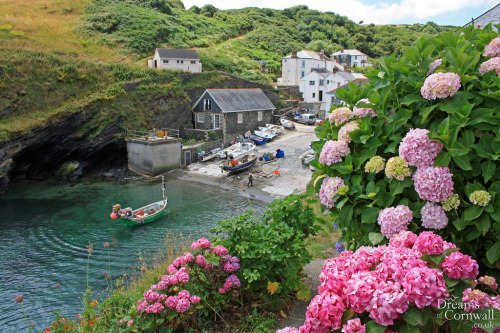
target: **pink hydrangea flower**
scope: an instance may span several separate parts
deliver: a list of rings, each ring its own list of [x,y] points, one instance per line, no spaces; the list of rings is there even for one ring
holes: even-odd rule
[[[332,111],[329,116],[329,122],[335,124],[335,126],[338,126],[348,121],[353,118],[353,113],[349,108],[345,107],[341,107]]]
[[[184,272],[177,272],[176,275],[179,283],[185,283],[189,282],[190,278],[189,274],[188,274]]]
[[[427,72],[427,76],[428,76],[433,73],[436,68],[442,64],[443,59],[440,58],[432,62],[429,67],[429,71]]]
[[[133,320],[129,320],[128,322],[127,320],[127,326],[129,326],[129,327],[133,325],[134,323],[134,321]]]
[[[397,247],[412,248],[414,244],[417,239],[417,235],[410,231],[403,230],[396,234],[390,239],[390,245],[394,247]]]
[[[378,275],[373,271],[362,271],[353,274],[347,284],[347,287],[344,294],[346,296],[348,303],[355,313],[359,313],[366,312],[370,310],[369,306],[374,292],[382,281]]]
[[[407,161],[409,166],[423,167],[432,166],[437,156],[443,150],[443,145],[438,142],[430,140],[428,136],[429,130],[425,129],[411,129],[404,138],[403,138],[399,147],[399,156]]]
[[[202,239],[198,239],[196,242],[192,243],[191,247],[191,251],[193,251],[198,248],[210,248],[211,246],[211,244],[209,240],[205,238],[200,238]]]
[[[399,283],[394,283],[390,282],[382,282],[375,291],[372,299],[370,303],[370,312],[369,317],[379,324],[385,326],[393,325],[395,319],[408,310],[409,306],[408,297],[402,289]]]
[[[353,140],[350,136],[350,133],[358,129],[359,129],[359,125],[358,121],[351,121],[341,127],[338,133],[338,139],[339,141],[343,141],[349,143]]]
[[[373,108],[365,107],[359,107],[355,106],[353,109],[353,113],[359,118],[363,118],[367,116],[367,115],[371,115],[373,117],[377,117],[377,115],[374,110]],[[368,103],[372,103],[366,98],[359,100],[357,104],[360,102]]]
[[[280,330],[278,330],[274,333],[299,333],[299,330],[297,328],[293,327],[286,327]]]
[[[199,296],[193,295],[192,297],[191,295],[190,301],[192,304],[196,304],[200,302],[201,300]]]
[[[337,199],[333,199],[337,192],[339,188],[345,185],[344,181],[339,177],[327,177],[323,181],[320,189],[319,196],[322,204],[326,206],[327,208],[331,209],[334,205]]]
[[[444,244],[443,240],[440,236],[435,234],[431,231],[424,231],[418,235],[417,239],[414,245],[413,249],[431,255],[438,255],[444,252]]]
[[[205,267],[207,262],[205,257],[204,257],[201,255],[197,255],[195,261],[196,264],[201,267]]]
[[[459,75],[455,73],[434,73],[427,77],[421,89],[421,93],[424,98],[429,100],[433,100],[437,98],[445,98],[453,96],[458,90],[461,86],[461,81]]]
[[[177,296],[170,296],[166,299],[165,303],[165,307],[166,306],[170,309],[176,309],[178,303],[180,298]]]
[[[147,301],[146,301],[142,299],[141,298],[138,302],[137,311],[139,313],[148,306],[148,305]]]
[[[191,296],[189,291],[187,290],[180,290],[178,294],[179,298],[190,298]]]
[[[421,211],[422,221],[422,226],[429,229],[443,229],[447,226],[448,222],[448,218],[445,211],[441,206],[429,202],[424,205]]]
[[[227,291],[223,288],[219,288],[218,290],[219,294],[225,294],[226,292]]]
[[[482,76],[483,75],[495,69],[497,76],[500,76],[500,57],[496,57],[482,63],[480,66],[479,72]]]
[[[471,312],[477,309],[483,309],[487,306],[489,305],[490,301],[489,295],[479,290],[474,290],[470,288],[464,291],[462,301],[466,306],[470,313]]]
[[[398,205],[400,206],[386,208],[379,212],[378,218],[377,220],[379,225],[381,225],[381,230],[382,234],[388,238],[390,238],[398,233],[403,230],[406,230],[409,224],[413,218],[413,213],[408,207],[403,205]]]
[[[148,292],[143,293],[143,296],[145,300],[149,302],[153,302],[157,300],[159,297],[159,293],[157,292],[148,291]]]
[[[490,57],[496,57],[500,56],[500,37],[495,37],[497,38],[492,39],[489,44],[485,46],[485,50],[484,51],[483,56]]]
[[[495,278],[490,276],[483,276],[478,279],[484,286],[485,286],[492,290],[494,290],[498,289],[498,285]]]
[[[410,302],[413,302],[418,308],[422,309],[430,305],[434,307],[438,307],[439,301],[448,298],[447,287],[442,272],[428,267],[417,267],[409,270],[404,278],[403,286]]]
[[[453,175],[448,171],[450,171],[448,167],[427,167],[417,169],[417,170],[412,177],[414,182],[415,188],[421,199],[433,202],[440,202],[446,199],[453,194],[454,187],[454,183],[452,179]]]
[[[319,161],[321,164],[328,165],[334,164],[342,161],[342,158],[346,156],[350,153],[350,150],[347,142],[334,140],[328,140],[324,145],[320,154]]]
[[[366,328],[365,326],[361,324],[361,320],[358,318],[354,318],[356,319],[351,319],[347,321],[347,322],[342,328],[342,333],[364,333],[366,332]]]
[[[456,248],[456,245],[452,243],[445,241],[443,241],[443,251],[447,251],[445,250],[452,248]]]
[[[475,279],[479,272],[479,267],[476,261],[472,257],[465,255],[458,251],[456,251],[445,257],[443,261],[440,265],[440,267],[447,276],[453,279],[459,279],[464,278]]]
[[[167,271],[171,274],[173,274],[177,272],[177,268],[172,264],[167,267]]]
[[[300,329],[299,332],[325,332],[334,331],[340,328],[343,312],[344,314],[345,306],[343,300],[340,296],[332,293],[324,293],[315,296],[312,300],[306,311],[306,320],[304,326],[306,327],[310,327],[310,330],[306,330]]]
[[[227,255],[228,251],[225,247],[221,245],[217,245],[217,246],[213,248],[210,252],[214,252],[216,255],[221,256]]]
[[[188,298],[181,298],[177,303],[176,309],[178,313],[183,313],[189,310],[191,304]]]
[[[157,314],[162,312],[164,308],[164,307],[161,303],[157,302],[153,304],[146,307],[146,313],[151,314]]]

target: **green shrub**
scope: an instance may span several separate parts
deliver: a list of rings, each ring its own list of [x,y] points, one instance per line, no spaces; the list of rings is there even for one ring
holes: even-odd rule
[[[416,190],[412,179],[409,175],[402,180],[387,177],[383,172],[365,172],[366,162],[375,155],[387,160],[398,155],[401,142],[411,129],[417,128],[430,130],[429,139],[442,144],[443,148],[435,160],[434,167],[448,167],[453,176],[454,188],[453,193],[459,197],[459,207],[450,208],[446,201],[438,200],[432,205],[443,205],[449,220],[446,228],[436,231],[448,241],[457,245],[461,250],[477,259],[482,265],[483,272],[498,275],[500,248],[500,174],[497,162],[500,151],[500,130],[499,97],[500,79],[494,71],[481,75],[479,71],[480,65],[490,58],[483,56],[485,45],[499,35],[489,26],[485,30],[469,28],[446,32],[434,39],[420,39],[408,48],[400,60],[393,56],[380,59],[381,70],[368,73],[371,82],[363,87],[351,84],[345,89],[339,89],[337,95],[350,107],[354,107],[361,98],[369,98],[370,103],[360,103],[357,107],[374,109],[378,116],[374,118],[367,116],[357,121],[359,129],[351,132],[350,153],[339,162],[330,165],[313,162],[321,176],[340,177],[348,188],[346,196],[335,195],[331,200],[337,200],[331,210],[339,215],[336,222],[343,233],[343,239],[351,250],[363,245],[375,245],[386,241],[380,231],[377,218],[381,210],[400,205],[408,206],[413,213],[413,219],[407,229],[417,233],[423,230],[421,211],[429,198],[423,198]],[[457,73],[461,80],[461,87],[451,98],[423,99],[421,91],[429,71],[430,63],[441,58],[443,63],[436,68],[435,72]],[[328,122],[316,129],[320,140],[313,144],[315,150],[320,154],[326,141],[337,140],[340,127]],[[474,203],[471,194],[475,191],[487,191],[492,199],[483,206]],[[315,190],[319,191],[325,179],[316,178]],[[411,165],[409,170],[413,175],[417,168]]]
[[[293,195],[284,199],[275,201],[268,206],[269,210],[259,218],[249,211],[240,216],[218,222],[218,227],[211,230],[216,236],[214,241],[226,247],[230,252],[239,257],[241,266],[239,276],[242,281],[242,292],[248,296],[256,294],[272,294],[268,297],[273,301],[279,300],[295,291],[299,291],[300,297],[307,298],[308,288],[303,285],[300,274],[304,265],[311,261],[311,255],[306,251],[305,241],[306,235],[315,234],[314,222],[316,219],[311,207],[304,204],[302,196]]]

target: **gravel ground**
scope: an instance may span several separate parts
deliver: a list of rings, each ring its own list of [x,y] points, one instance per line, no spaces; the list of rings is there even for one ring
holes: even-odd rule
[[[273,153],[275,156],[277,148],[284,151],[285,158],[276,158],[268,162],[262,161],[258,161],[250,170],[244,171],[236,175],[229,176],[225,173],[221,173],[219,165],[222,161],[216,161],[200,163],[194,163],[188,166],[188,174],[208,177],[212,180],[234,188],[243,186],[246,187],[248,182],[248,175],[251,170],[255,177],[252,187],[246,188],[249,194],[253,196],[266,196],[274,198],[281,198],[294,193],[303,193],[306,189],[306,185],[310,181],[312,173],[309,166],[302,164],[299,157],[303,153],[308,150],[311,142],[316,140],[315,130],[315,126],[309,126],[300,124],[296,124],[296,129],[291,131],[285,130],[281,135],[265,145],[258,146],[258,155],[260,156],[265,153]],[[279,177],[274,174],[275,170],[279,170]]]

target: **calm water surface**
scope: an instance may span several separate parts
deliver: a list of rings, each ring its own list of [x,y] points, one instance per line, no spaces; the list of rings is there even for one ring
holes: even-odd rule
[[[189,236],[193,238],[210,236],[209,230],[221,219],[236,215],[250,208],[249,200],[235,191],[171,177],[167,179],[167,193],[169,200],[166,215],[153,223],[136,227],[126,227],[109,218],[112,204],[119,203],[124,207],[136,208],[161,199],[161,180],[154,179],[104,180],[99,181],[19,183],[14,184],[5,196],[0,196],[0,320],[0,333],[27,331],[25,322],[20,305],[14,302],[15,296],[21,292],[25,295],[23,304],[30,324],[35,323],[37,332],[50,326],[54,310],[62,310],[62,315],[73,315],[82,311],[81,297],[86,288],[87,270],[87,247],[89,242],[93,243],[94,252],[91,256],[89,280],[95,295],[107,287],[102,271],[107,271],[114,277],[124,274],[133,274],[137,271],[139,254],[147,258],[159,252],[166,234]],[[267,203],[251,200],[251,206],[261,212]],[[109,242],[110,263],[103,242]],[[61,285],[60,289],[53,288],[56,283]]]

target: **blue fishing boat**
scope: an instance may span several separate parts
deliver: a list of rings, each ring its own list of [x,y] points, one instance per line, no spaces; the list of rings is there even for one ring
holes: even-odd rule
[[[230,175],[234,173],[242,171],[250,168],[256,163],[257,159],[257,155],[253,154],[252,155],[248,155],[238,160],[229,160],[225,162],[220,165],[221,169],[221,172],[227,171]]]
[[[252,134],[248,136],[250,137],[249,138],[257,144],[264,144],[268,142],[268,140],[264,138],[257,135]]]

